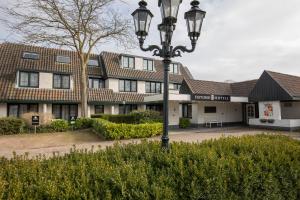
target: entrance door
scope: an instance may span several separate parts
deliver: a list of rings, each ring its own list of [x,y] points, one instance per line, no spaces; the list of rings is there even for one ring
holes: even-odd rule
[[[249,120],[255,118],[255,104],[247,104],[246,107],[246,115],[247,123],[249,126]]]

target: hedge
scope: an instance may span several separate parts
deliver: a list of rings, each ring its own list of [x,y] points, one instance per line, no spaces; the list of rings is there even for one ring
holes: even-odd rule
[[[99,118],[107,120],[111,122],[118,123],[134,124],[151,123],[155,123],[162,122],[162,117],[159,112],[155,111],[147,110],[143,111],[133,111],[132,113],[128,114],[110,115],[110,114],[92,115],[92,118]]]
[[[180,118],[179,127],[184,129],[190,127],[191,125],[190,119],[186,118]]]
[[[103,136],[107,139],[114,139],[116,140],[120,139],[141,138],[145,138],[154,136],[162,134],[162,124],[160,123],[156,123],[134,124],[129,124],[121,123],[121,124],[110,122],[106,120],[102,119],[96,119],[93,124],[93,128],[95,132]]]
[[[33,160],[28,160],[23,157],[17,157],[12,160],[0,159],[0,199],[124,199],[128,200],[161,199],[181,200],[186,199],[221,199],[260,200],[264,199],[285,200],[295,200],[300,198],[300,142],[287,137],[262,135],[258,136],[247,136],[239,138],[225,138],[215,141],[209,141],[199,144],[173,143],[170,152],[162,152],[159,142],[143,142],[142,144],[110,147],[104,151],[91,152],[74,150],[71,154],[64,157],[57,157],[47,160],[40,158]]]
[[[7,118],[0,118],[0,135],[4,135],[17,134],[21,133],[25,127],[25,122],[23,120],[16,118],[9,117]]]

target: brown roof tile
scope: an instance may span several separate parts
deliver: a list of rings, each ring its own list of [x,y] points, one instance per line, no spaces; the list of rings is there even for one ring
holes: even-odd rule
[[[266,71],[280,86],[292,96],[295,97],[300,97],[300,78],[299,76],[295,76],[286,74],[278,73],[279,72]]]
[[[232,95],[235,96],[247,97],[253,89],[257,81],[258,80],[251,80],[242,82],[231,83]]]
[[[106,71],[108,77],[130,79],[142,80],[157,81],[163,82],[163,73],[164,75],[163,65],[162,61],[158,60],[154,60],[155,66],[156,71],[154,72],[147,71],[137,70],[124,69],[120,67],[120,56],[121,54],[106,52],[102,52],[101,56],[103,60],[103,64],[105,65]],[[185,70],[181,64],[180,65],[180,71],[182,75],[178,75],[170,74],[170,82],[177,83],[182,83],[183,79],[187,72]],[[188,78],[190,77],[185,77]]]

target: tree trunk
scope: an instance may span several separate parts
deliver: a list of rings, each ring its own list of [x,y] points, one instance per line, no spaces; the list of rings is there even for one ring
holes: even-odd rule
[[[87,79],[87,64],[82,63],[81,66],[82,70],[81,77],[81,92],[80,90],[81,98],[81,117],[85,118],[88,117],[88,96]]]

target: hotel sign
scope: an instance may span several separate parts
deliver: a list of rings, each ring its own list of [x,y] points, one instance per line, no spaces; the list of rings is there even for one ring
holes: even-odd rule
[[[203,101],[220,101],[229,102],[230,100],[230,96],[226,95],[192,95],[192,100]]]

